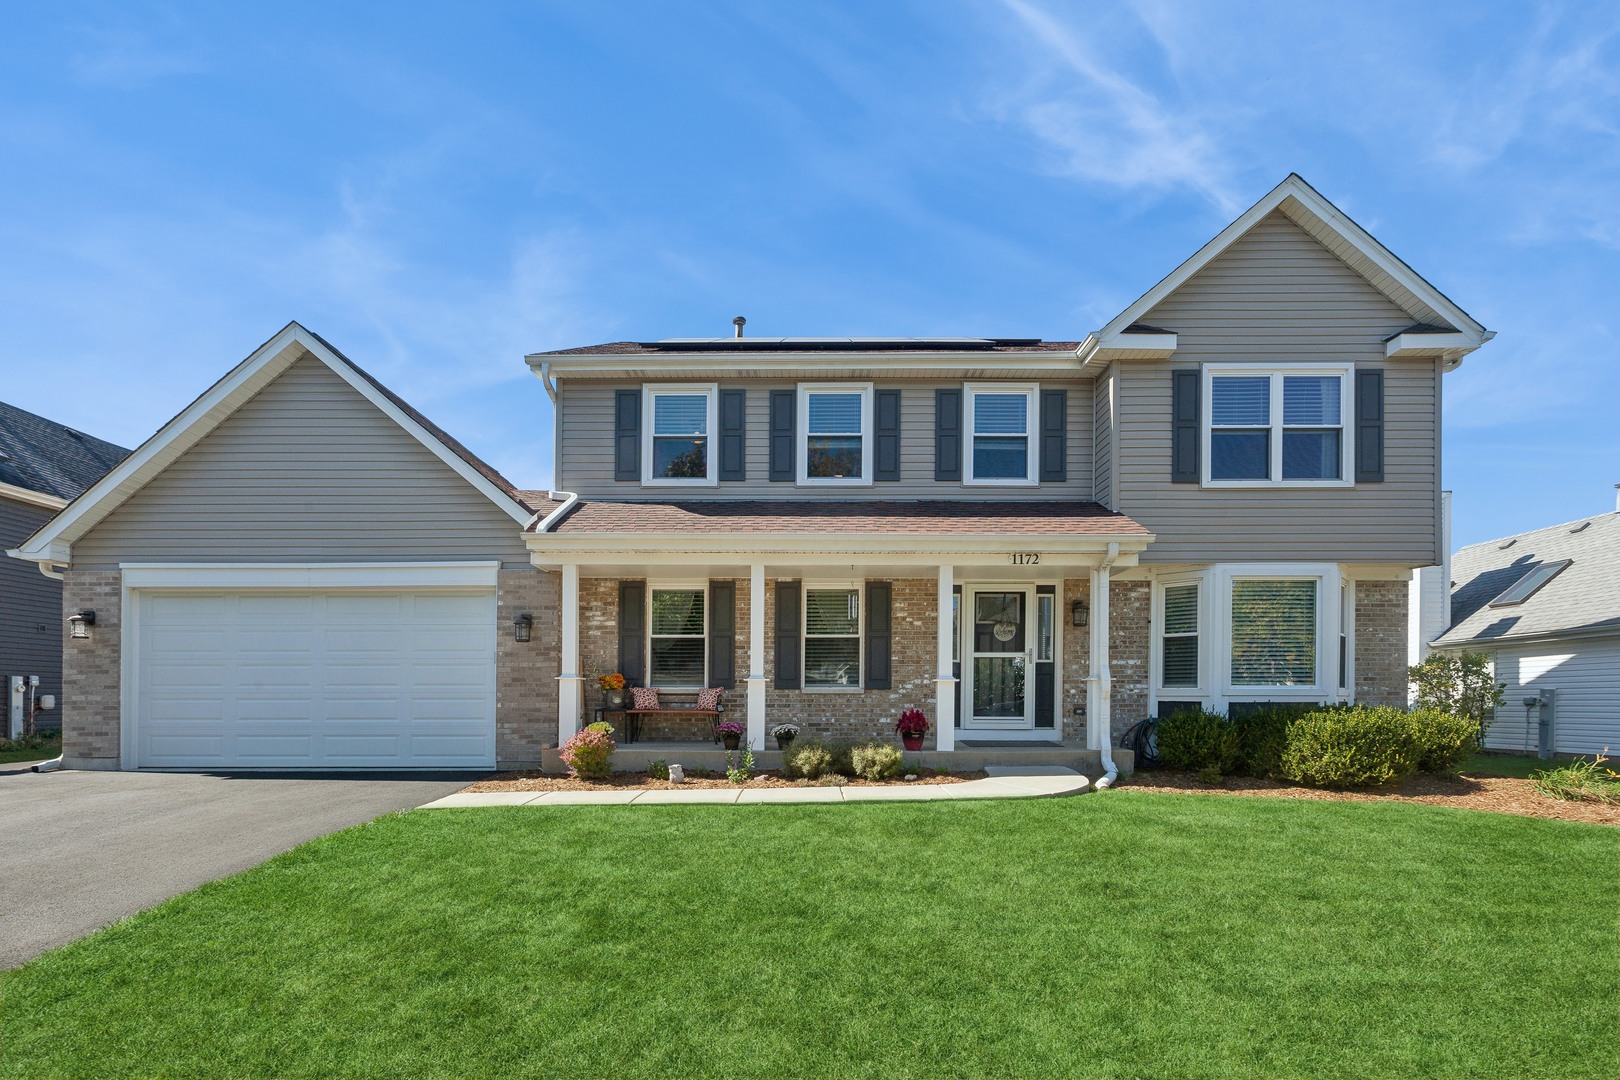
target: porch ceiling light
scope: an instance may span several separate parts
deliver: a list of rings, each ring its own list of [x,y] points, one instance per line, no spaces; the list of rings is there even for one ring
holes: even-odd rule
[[[90,627],[95,626],[96,618],[95,611],[91,609],[86,609],[69,616],[67,620],[69,627],[69,637],[75,639],[90,639]]]
[[[528,613],[521,613],[514,619],[514,639],[518,642],[529,642],[532,638],[533,617]]]
[[[1076,599],[1072,604],[1071,608],[1072,626],[1080,628],[1087,627],[1089,622],[1089,603],[1084,599]]]

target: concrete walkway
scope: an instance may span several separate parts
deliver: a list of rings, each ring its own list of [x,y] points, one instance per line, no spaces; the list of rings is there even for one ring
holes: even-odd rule
[[[508,806],[723,804],[779,804],[936,801],[1049,797],[1079,794],[1091,789],[1088,778],[1063,766],[987,766],[987,778],[954,784],[905,784],[777,788],[679,788],[647,790],[558,791],[546,792],[459,792],[423,805],[427,809]]]

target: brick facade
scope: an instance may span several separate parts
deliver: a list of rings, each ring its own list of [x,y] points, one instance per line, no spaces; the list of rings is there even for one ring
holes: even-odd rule
[[[1408,584],[1403,581],[1357,581],[1354,588],[1355,668],[1356,699],[1358,703],[1404,707],[1408,704]]]
[[[500,569],[497,580],[496,687],[496,753],[500,768],[538,767],[542,748],[556,745],[558,730],[558,683],[560,651],[560,581],[557,574],[526,568]],[[518,614],[529,613],[534,620],[531,641],[517,642],[512,629]]]
[[[86,609],[95,610],[96,622],[88,640],[65,639],[63,658],[63,698],[61,703],[64,766],[91,770],[120,768],[121,604],[121,571],[108,571],[69,571],[64,574],[63,601],[64,616]]]

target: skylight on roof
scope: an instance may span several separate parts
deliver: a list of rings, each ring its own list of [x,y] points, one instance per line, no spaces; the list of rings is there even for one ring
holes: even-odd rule
[[[1572,560],[1565,559],[1541,564],[1537,566],[1490,602],[1487,606],[1494,607],[1514,606],[1524,602],[1571,564]]]

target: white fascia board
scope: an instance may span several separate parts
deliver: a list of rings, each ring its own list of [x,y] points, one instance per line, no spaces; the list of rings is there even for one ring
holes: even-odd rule
[[[376,588],[496,588],[499,563],[492,561],[429,563],[424,562],[345,564],[321,563],[257,564],[179,564],[121,563],[124,588],[194,588],[215,589],[266,588],[289,589]]]
[[[637,377],[715,377],[716,372],[740,368],[783,373],[846,374],[853,369],[880,371],[926,367],[943,374],[989,370],[1014,366],[1074,374],[1078,367],[1076,353],[1066,350],[1034,351],[931,352],[923,351],[894,354],[807,352],[788,353],[764,352],[691,352],[644,354],[574,354],[562,357],[533,354],[524,359],[538,373],[543,364],[552,378],[571,376],[606,377],[620,376]]]
[[[1482,343],[1477,337],[1461,332],[1444,333],[1405,333],[1395,336],[1385,343],[1386,359],[1429,357],[1471,351]]]
[[[54,495],[7,483],[0,483],[0,497],[46,509],[59,510],[67,505],[68,500]]]
[[[672,553],[707,555],[826,557],[834,562],[855,555],[877,557],[892,561],[926,561],[931,565],[954,556],[971,557],[1035,550],[1056,555],[1105,555],[1112,545],[1133,558],[1152,543],[1154,536],[1135,533],[1121,535],[1013,534],[954,534],[947,537],[905,536],[903,552],[896,549],[900,541],[893,535],[869,534],[781,533],[735,535],[649,532],[630,534],[569,535],[528,533],[525,538],[533,556],[551,561],[581,561],[592,557],[633,555],[652,559]]]
[[[1178,346],[1178,335],[1171,332],[1135,333],[1093,334],[1088,337],[1081,350],[1082,361],[1080,370],[1083,375],[1114,360],[1164,360],[1173,355]]]
[[[1095,334],[1103,342],[1139,320],[1286,201],[1293,198],[1388,275],[1468,334],[1476,347],[1489,338],[1485,329],[1297,175],[1293,173]]]

